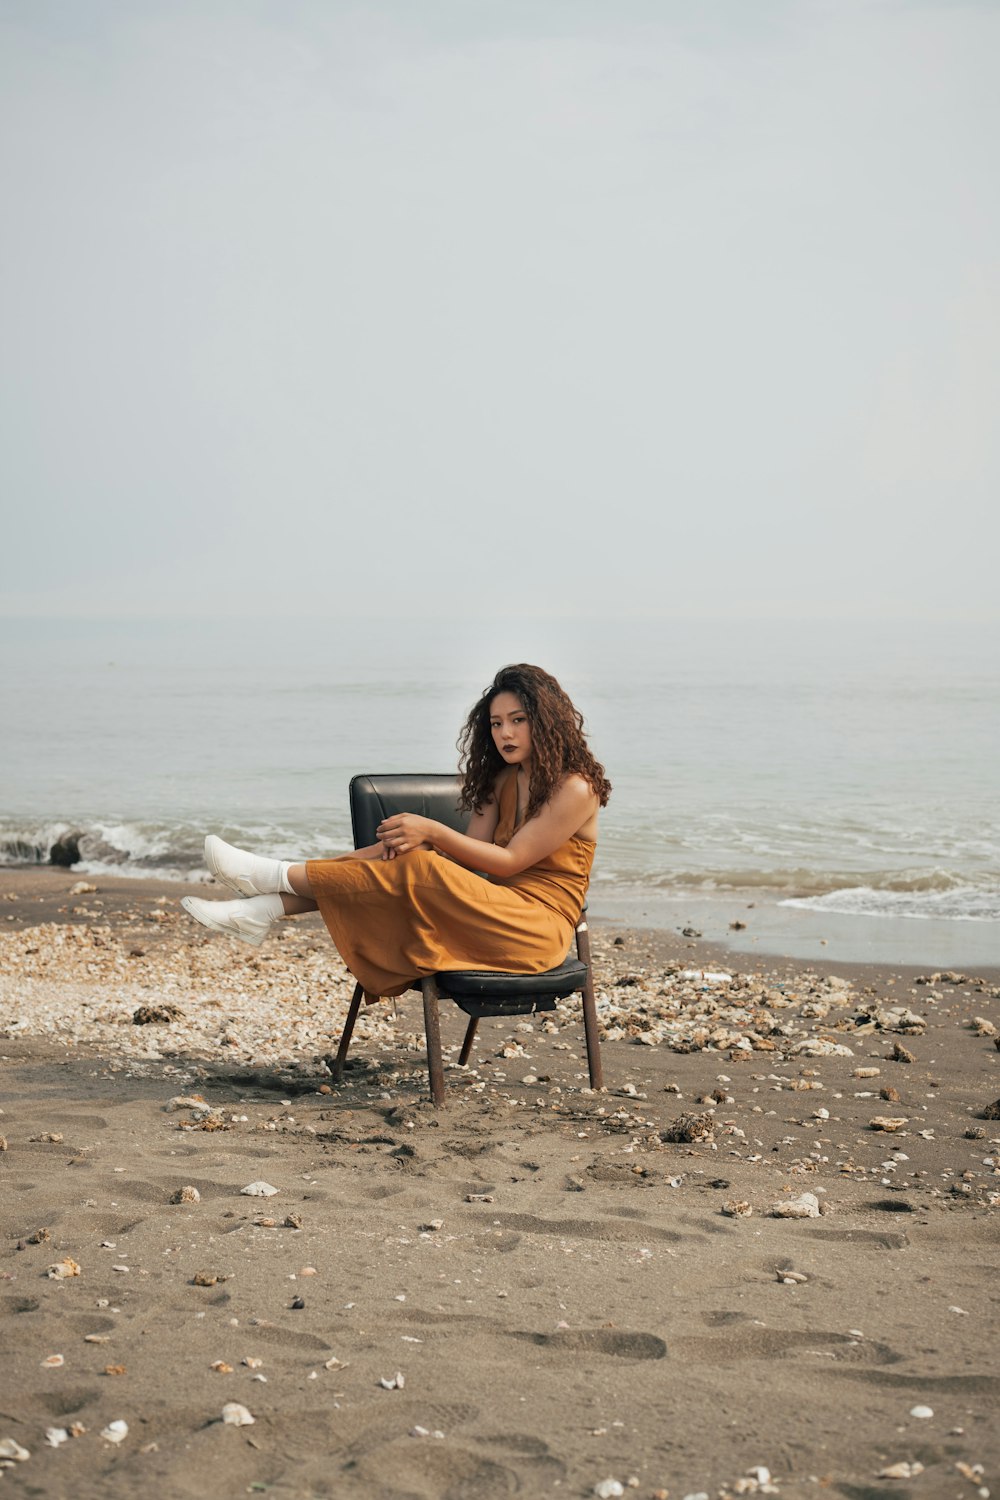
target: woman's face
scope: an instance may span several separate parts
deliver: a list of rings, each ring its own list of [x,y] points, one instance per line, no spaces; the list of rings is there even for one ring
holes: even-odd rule
[[[526,766],[530,763],[531,751],[531,736],[529,718],[519,698],[512,692],[501,692],[490,702],[490,724],[494,742],[505,763]]]

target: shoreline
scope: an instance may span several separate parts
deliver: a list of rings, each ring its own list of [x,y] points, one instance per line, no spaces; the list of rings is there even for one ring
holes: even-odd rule
[[[979,968],[1000,969],[1000,924],[980,919],[958,920],[841,913],[788,906],[771,893],[747,889],[708,894],[696,891],[679,894],[651,887],[642,892],[613,890],[611,883],[593,883],[588,899],[592,923],[608,926],[621,925],[680,936],[693,927],[700,939],[737,956],[741,962],[787,958],[802,962],[888,965],[932,969]],[[81,882],[98,888],[98,906],[114,911],[151,895],[176,904],[184,894],[204,895],[216,887],[211,878],[186,879],[179,876],[94,874],[45,864],[0,866],[0,901],[9,890],[28,903],[14,912],[0,908],[0,928],[7,917],[20,921],[22,911],[37,910],[50,920],[54,897]],[[66,903],[65,921],[88,920],[74,916],[71,903]]]
[[[2,1476],[14,1494],[69,1492],[82,1500],[130,1500],[137,1490],[180,1497],[250,1492],[498,1500],[514,1492],[585,1497],[609,1477],[644,1500],[695,1495],[981,1496],[1000,1468],[994,1343],[1000,1209],[1000,1122],[988,1112],[1000,1093],[1000,970],[935,975],[910,966],[774,960],[675,933],[595,920],[593,938],[607,1092],[589,1091],[578,1002],[541,1015],[483,1021],[469,1068],[456,1066],[462,1026],[451,1008],[444,1018],[447,1107],[429,1106],[418,995],[363,1012],[342,1085],[326,1069],[352,987],[316,915],[292,920],[259,950],[206,934],[176,908],[177,886],[48,871],[26,878],[0,871],[0,1055],[5,1085],[0,1128],[6,1236],[0,1241],[0,1353],[10,1378],[0,1432],[27,1455]],[[227,1401],[247,1407],[253,1426],[222,1423]],[[120,1446],[101,1436],[112,1421],[129,1427]],[[264,1199],[242,1191],[261,1179],[278,1191]],[[54,1280],[47,1268],[69,1260],[80,1272]]]

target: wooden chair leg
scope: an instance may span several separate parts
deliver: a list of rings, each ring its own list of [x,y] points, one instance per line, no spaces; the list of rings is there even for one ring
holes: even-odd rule
[[[444,1104],[445,1091],[441,1045],[439,993],[434,976],[426,976],[420,981],[423,997],[425,1030],[431,1098],[435,1107],[439,1108]]]
[[[353,994],[348,1013],[336,1056],[332,1063],[328,1058],[328,1065],[332,1074],[334,1081],[341,1082],[344,1064],[350,1044],[364,994],[362,985],[357,983]]]
[[[470,1017],[458,1063],[464,1067],[468,1062],[472,1049],[479,1023],[479,1017]]]
[[[590,1082],[592,1089],[603,1090],[604,1086],[592,968],[588,926],[585,917],[576,929],[577,952],[580,961],[587,965],[587,976],[582,993],[585,1032]]]

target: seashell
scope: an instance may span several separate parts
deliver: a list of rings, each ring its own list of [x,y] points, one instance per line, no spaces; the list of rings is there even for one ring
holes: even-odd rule
[[[908,1122],[908,1117],[894,1117],[876,1116],[871,1119],[868,1127],[874,1131],[893,1133],[900,1131]]]
[[[81,1268],[71,1257],[65,1257],[64,1259],[47,1267],[46,1275],[50,1279],[66,1279],[81,1275]]]
[[[197,1272],[192,1278],[191,1284],[196,1286],[209,1287],[215,1286],[222,1278],[218,1274],[214,1273]]]
[[[242,1359],[241,1364],[251,1370],[257,1370],[261,1368],[263,1364],[263,1360],[257,1357],[247,1356]]]
[[[70,1424],[68,1431],[71,1438],[77,1438],[83,1436],[87,1430],[83,1424],[77,1421]]]
[[[469,1193],[465,1195],[465,1201],[471,1203],[493,1203],[495,1200],[493,1194],[485,1194]]]
[[[210,1368],[217,1373],[226,1374],[233,1373],[233,1366],[222,1360],[216,1360],[211,1363]]]
[[[192,1110],[197,1111],[205,1111],[211,1109],[208,1103],[201,1095],[179,1095],[171,1098],[164,1107],[168,1111]]]
[[[66,1363],[63,1354],[52,1354],[41,1362],[41,1368],[57,1368],[61,1367]]]
[[[119,1444],[124,1441],[128,1434],[128,1424],[123,1420],[119,1419],[111,1422],[101,1432],[101,1437],[114,1444]]]
[[[750,1203],[742,1200],[726,1200],[721,1206],[721,1214],[731,1217],[748,1217],[752,1215],[752,1208]]]
[[[380,1378],[379,1384],[382,1388],[387,1390],[400,1389],[404,1388],[405,1382],[405,1378],[402,1373],[398,1372],[390,1379]]]
[[[173,1194],[170,1200],[171,1204],[192,1203],[196,1203],[201,1201],[201,1196],[199,1191],[196,1187],[188,1185],[180,1188]]]
[[[328,1370],[340,1370],[348,1367],[346,1362],[342,1362],[338,1357],[332,1357],[324,1363],[324,1368]]]
[[[912,1408],[909,1413],[910,1416],[917,1419],[929,1419],[934,1416],[934,1412],[929,1406],[923,1405],[917,1405]]]
[[[303,1220],[300,1214],[294,1213],[289,1213],[283,1222],[283,1227],[294,1229],[301,1229],[303,1226]]]
[[[300,1269],[299,1275],[306,1277],[316,1276],[318,1273],[316,1268],[312,1266],[305,1266]]]
[[[68,1430],[64,1428],[51,1427],[46,1429],[45,1435],[47,1443],[55,1449],[70,1440],[70,1434]]]
[[[0,1439],[0,1458],[14,1462],[24,1462],[31,1458],[30,1451],[20,1446],[13,1438]]]
[[[106,1376],[119,1376],[127,1374],[126,1366],[119,1364],[115,1365],[110,1365],[106,1366],[104,1372]]]
[[[27,1237],[27,1243],[32,1244],[39,1244],[47,1242],[51,1239],[51,1231],[47,1228],[43,1227],[38,1229]]]
[[[877,1067],[859,1067],[853,1070],[852,1077],[860,1079],[872,1078],[880,1075],[881,1070]]]
[[[613,1497],[624,1496],[625,1490],[621,1482],[611,1477],[600,1482],[594,1486],[593,1493],[600,1500],[613,1500]]]
[[[239,1403],[231,1402],[225,1404],[222,1410],[221,1417],[223,1424],[241,1426],[254,1424],[255,1419],[246,1407]]]
[[[428,1221],[419,1227],[421,1232],[435,1232],[441,1229],[444,1224],[444,1220],[440,1218],[436,1218]]]
[[[260,1197],[268,1197],[276,1195],[279,1190],[266,1182],[259,1180],[249,1184],[240,1190],[241,1195]]]
[[[875,1477],[893,1479],[905,1479],[917,1477],[924,1470],[924,1466],[918,1461],[909,1462],[905,1461],[900,1461],[879,1471]]]
[[[61,1144],[64,1140],[64,1134],[57,1132],[46,1132],[30,1138],[33,1143],[42,1143]]]

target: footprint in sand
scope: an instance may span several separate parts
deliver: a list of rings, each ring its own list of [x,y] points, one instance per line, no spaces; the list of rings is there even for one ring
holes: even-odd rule
[[[490,1210],[489,1215],[494,1228],[520,1231],[525,1234],[539,1234],[557,1236],[568,1239],[588,1239],[619,1243],[643,1243],[653,1240],[675,1243],[690,1237],[677,1231],[660,1228],[649,1224],[624,1221],[590,1220],[571,1218],[549,1220],[533,1215]]]
[[[846,1333],[822,1331],[783,1330],[742,1324],[719,1337],[681,1337],[672,1342],[671,1352],[689,1364],[716,1366],[746,1360],[773,1359],[818,1356],[829,1362],[831,1369],[843,1363],[884,1365],[897,1362],[903,1358],[887,1345],[870,1340],[859,1340]]]
[[[538,1347],[571,1357],[579,1353],[598,1354],[629,1360],[657,1360],[666,1357],[667,1346],[664,1340],[654,1334],[614,1329],[580,1329],[542,1333],[520,1333],[513,1336],[529,1341]]]

